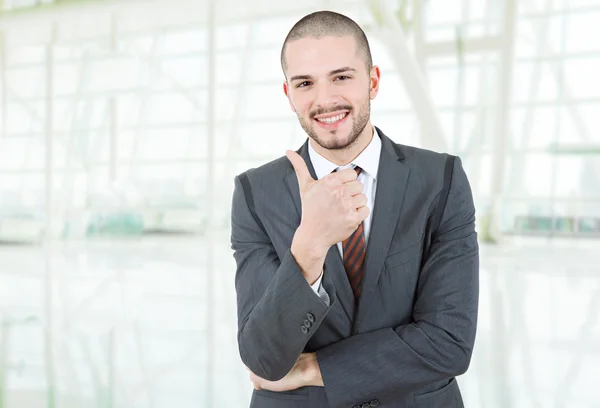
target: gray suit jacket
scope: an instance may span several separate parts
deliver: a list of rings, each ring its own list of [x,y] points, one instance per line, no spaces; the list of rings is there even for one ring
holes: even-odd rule
[[[233,196],[231,241],[237,266],[235,283],[237,295],[239,352],[245,365],[262,378],[275,381],[285,376],[302,352],[316,352],[325,387],[306,387],[283,393],[261,390],[252,392],[252,408],[334,408],[373,407],[455,408],[464,406],[455,376],[465,372],[469,366],[475,338],[478,306],[479,249],[475,229],[475,213],[471,190],[459,158],[455,158],[445,206],[441,196],[447,155],[397,144],[381,133],[382,147],[362,291],[357,307],[336,245],[331,247],[326,257],[323,284],[330,297],[329,307],[313,292],[290,252],[291,243],[301,218],[301,203],[297,179],[293,167],[285,156],[245,173],[252,195],[245,194],[240,176],[236,176]],[[304,159],[316,179],[306,143],[297,151]],[[442,216],[436,233],[431,220],[439,204]]]

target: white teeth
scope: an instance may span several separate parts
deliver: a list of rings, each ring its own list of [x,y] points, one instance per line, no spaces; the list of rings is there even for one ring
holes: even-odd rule
[[[346,116],[346,113],[342,113],[342,114],[332,117],[328,118],[324,118],[316,119],[319,121],[324,123],[331,124],[336,122],[342,119]]]

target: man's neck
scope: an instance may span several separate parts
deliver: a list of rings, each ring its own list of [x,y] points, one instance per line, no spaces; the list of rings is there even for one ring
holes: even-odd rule
[[[314,142],[311,138],[309,142],[311,144],[315,151],[325,158],[339,166],[343,166],[352,162],[355,158],[359,156],[364,149],[368,146],[374,136],[375,131],[370,121],[369,121],[356,141],[350,146],[344,149],[334,150],[326,149]]]

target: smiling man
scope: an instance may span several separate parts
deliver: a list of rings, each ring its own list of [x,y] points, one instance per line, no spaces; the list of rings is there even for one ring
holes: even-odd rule
[[[231,241],[237,266],[236,277],[239,351],[254,386],[251,408],[309,408],[375,407],[453,408],[464,407],[456,377],[466,371],[470,363],[476,331],[478,303],[479,252],[475,227],[475,213],[470,186],[459,158],[395,143],[371,123],[370,102],[378,94],[381,72],[372,62],[368,41],[363,31],[351,18],[326,10],[305,16],[293,27],[284,42],[281,59],[285,79],[283,90],[308,137],[298,151],[236,176],[233,196]]]

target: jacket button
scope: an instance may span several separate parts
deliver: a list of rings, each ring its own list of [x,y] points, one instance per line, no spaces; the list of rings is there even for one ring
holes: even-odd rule
[[[363,405],[362,403],[362,408],[370,408],[370,404],[368,403],[364,403]]]
[[[307,334],[309,330],[308,327],[304,326],[302,326],[301,329],[304,334]]]
[[[375,407],[379,405],[379,401],[376,399],[375,399],[371,401],[370,404],[371,407]]]
[[[305,324],[303,325],[309,328],[311,327],[312,323],[307,319],[305,319],[303,323]]]
[[[307,313],[306,317],[312,324],[315,320],[315,318],[313,314],[311,313]]]

